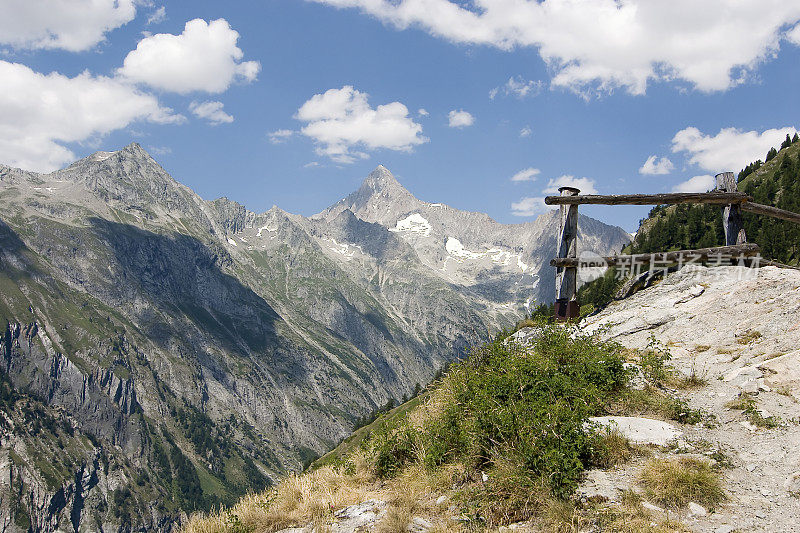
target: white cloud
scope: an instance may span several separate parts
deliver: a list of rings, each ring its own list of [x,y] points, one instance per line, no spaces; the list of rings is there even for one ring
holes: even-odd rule
[[[792,127],[787,127],[766,130],[760,133],[756,131],[742,131],[735,128],[724,128],[715,136],[707,135],[694,127],[688,127],[676,133],[672,141],[672,149],[673,153],[686,152],[689,157],[689,162],[697,165],[704,170],[715,173],[729,171],[738,171],[750,163],[758,159],[764,159],[768,150],[772,147],[779,147],[787,134],[792,135],[797,131]]]
[[[180,35],[166,34],[156,34],[142,39],[134,50],[125,57],[123,67],[118,70],[120,75],[132,81],[146,84],[159,89],[183,94],[195,91],[218,93],[225,91],[234,81],[251,82],[255,80],[261,65],[256,61],[242,61],[243,51],[236,45],[240,34],[232,29],[225,19],[214,20],[209,23],[199,18],[186,22],[184,31]]]
[[[398,28],[419,27],[433,35],[453,42],[487,45],[509,50],[520,47],[535,47],[553,73],[552,84],[581,92],[588,90],[606,92],[621,87],[634,94],[643,94],[649,82],[681,80],[704,92],[726,90],[747,78],[743,75],[777,53],[784,28],[800,20],[800,2],[784,0],[705,0],[700,3],[695,0],[478,0],[471,2],[456,0],[314,0],[335,7],[356,8]]]
[[[501,93],[506,96],[515,96],[520,99],[530,96],[535,96],[539,94],[544,86],[543,82],[539,80],[535,81],[531,80],[526,80],[520,76],[516,77],[510,77],[504,85],[493,88],[489,93],[490,99],[494,99],[497,95]]]
[[[529,167],[518,172],[511,177],[511,182],[535,181],[536,177],[540,174],[540,170],[532,167]]]
[[[171,147],[165,146],[154,146],[150,145],[152,146],[148,146],[148,152],[155,155],[168,155],[172,153]]]
[[[561,187],[573,187],[579,189],[582,195],[592,195],[598,193],[594,180],[585,177],[577,178],[571,175],[563,175],[557,178],[551,178],[548,182],[548,186],[543,191],[544,194],[559,194],[558,189]]]
[[[532,132],[532,130],[529,126],[525,126],[520,130],[519,135],[522,138],[531,136]]]
[[[226,113],[223,108],[224,104],[218,101],[206,101],[201,103],[196,102],[192,102],[189,107],[190,111],[196,116],[204,119],[213,125],[217,125],[225,123],[230,123],[234,121],[234,117]]]
[[[716,187],[715,177],[710,175],[698,175],[700,176],[695,176],[684,182],[680,183],[673,188],[672,192],[680,192],[693,193],[706,192]]]
[[[294,130],[284,129],[280,129],[275,131],[268,134],[269,140],[272,144],[280,144],[285,142],[296,133]]]
[[[166,14],[166,10],[165,6],[160,6],[148,16],[146,23],[148,25],[157,24],[163,22],[167,18]]]
[[[0,92],[0,162],[13,166],[36,171],[52,171],[75,159],[74,155],[63,143],[86,142],[125,127],[133,121],[144,120],[161,124],[182,122],[185,118],[160,105],[156,98],[118,80],[100,76],[96,77],[86,72],[72,78],[57,73],[41,74],[24,65],[0,60],[0,78],[2,85]]]
[[[511,203],[512,214],[516,216],[534,216],[542,214],[553,208],[544,204],[544,197],[526,197],[517,202]]]
[[[553,178],[549,179],[546,187],[542,190],[542,194],[547,195],[556,195],[560,194],[558,190],[561,187],[574,187],[580,189],[580,193],[584,195],[597,194],[594,180],[585,177],[577,178],[571,175],[563,175],[557,178]],[[518,202],[512,203],[512,214],[516,216],[534,216],[544,213],[553,208],[544,204],[544,196],[540,197],[527,197],[523,198]],[[534,181],[536,177],[539,173],[539,169],[529,168],[521,171],[512,177],[512,181]]]
[[[406,106],[399,102],[393,102],[372,108],[368,102],[368,94],[357,91],[351,86],[345,86],[340,89],[331,89],[322,94],[316,94],[300,107],[295,118],[307,123],[301,130],[302,134],[316,141],[318,154],[327,156],[338,163],[351,163],[357,159],[368,158],[366,151],[383,148],[400,151],[411,151],[413,147],[428,141],[422,134],[422,126],[413,121]]]
[[[0,43],[17,48],[34,49],[62,49],[74,52],[87,50],[104,40],[106,33],[127,23],[135,17],[136,9],[136,0],[1,0],[0,5]]]
[[[448,115],[449,123],[449,127],[454,128],[461,128],[468,127],[474,124],[475,120],[474,116],[468,112],[463,110],[454,110],[450,111]]]
[[[792,43],[796,45],[800,46],[800,24],[797,24],[790,30],[786,34],[786,38]]]
[[[418,115],[424,117],[425,117],[429,116],[429,112],[425,109],[424,108],[420,108],[418,111]]]
[[[666,157],[661,157],[659,160],[656,155],[651,155],[645,162],[639,170],[639,173],[645,175],[662,175],[669,174],[674,168],[673,163]]]

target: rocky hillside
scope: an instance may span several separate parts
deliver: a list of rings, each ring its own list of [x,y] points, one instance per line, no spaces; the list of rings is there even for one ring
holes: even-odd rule
[[[485,217],[415,200],[383,167],[371,174],[356,196],[371,206],[381,197],[387,205],[403,204],[396,218],[373,219],[354,201],[350,210],[337,205],[312,220],[276,209],[258,215],[225,198],[207,202],[174,180],[137,144],[116,152],[99,152],[60,171],[43,175],[0,166],[0,360],[3,383],[0,422],[0,519],[7,531],[169,530],[187,512],[232,502],[247,491],[258,490],[330,448],[347,435],[357,420],[428,382],[435,372],[491,331],[512,324],[526,299],[549,299],[544,258],[551,256],[557,218],[549,214],[530,224],[505,227]],[[624,231],[582,218],[583,237],[602,253],[627,243]]]
[[[797,532],[800,513],[800,323],[800,272],[792,269],[690,266],[609,307],[571,329],[539,323],[476,350],[466,362],[455,366],[423,396],[387,415],[352,438],[302,476],[287,477],[276,489],[241,500],[235,507],[205,517],[196,515],[185,530],[189,533],[214,533],[250,531],[308,532],[326,530],[352,533],[366,531],[595,531],[628,532],[744,531]]]
[[[795,532],[800,511],[800,331],[800,271],[773,267],[757,269],[687,267],[659,284],[611,305],[583,325],[586,332],[602,331],[601,336],[634,349],[646,348],[656,338],[672,355],[671,364],[690,387],[677,393],[688,400],[688,406],[714,416],[710,424],[676,425],[682,435],[665,449],[666,455],[710,455],[722,463],[727,501],[713,509],[682,509],[680,516],[693,531],[750,531]],[[634,461],[631,465],[594,476],[596,487],[613,499],[619,499],[626,488],[635,487],[643,463]],[[663,517],[669,509],[656,511]]]

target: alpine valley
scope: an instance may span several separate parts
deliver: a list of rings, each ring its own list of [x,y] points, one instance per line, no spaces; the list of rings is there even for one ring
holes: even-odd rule
[[[436,372],[499,329],[512,325],[532,302],[548,302],[553,298],[554,273],[548,263],[554,254],[559,215],[553,211],[525,224],[503,225],[482,214],[418,200],[381,165],[367,177],[358,191],[309,219],[274,208],[259,215],[226,198],[207,202],[172,178],[136,143],[116,152],[100,152],[47,175],[0,166],[0,527],[4,531],[170,531],[192,511],[234,502],[247,491],[257,491],[337,445],[362,418],[428,384]],[[631,240],[624,230],[581,216],[579,248],[604,254],[619,250]]]

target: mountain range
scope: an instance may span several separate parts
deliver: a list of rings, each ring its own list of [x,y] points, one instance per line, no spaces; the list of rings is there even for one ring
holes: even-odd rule
[[[347,436],[359,419],[429,383],[436,372],[499,329],[513,324],[532,302],[548,302],[553,298],[554,273],[547,263],[554,253],[559,214],[553,211],[525,224],[503,225],[482,214],[418,200],[381,165],[370,174],[357,191],[312,218],[273,208],[259,215],[224,197],[208,202],[174,179],[136,143],[115,152],[98,152],[50,175],[0,166],[0,521],[5,531],[103,531],[168,530],[189,512],[231,502],[249,490],[261,490],[287,471],[294,471]],[[581,216],[579,246],[603,254],[619,250],[631,240],[624,230]]]

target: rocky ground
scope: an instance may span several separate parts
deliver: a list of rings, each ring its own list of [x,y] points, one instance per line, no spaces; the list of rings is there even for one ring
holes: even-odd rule
[[[680,521],[688,530],[727,533],[739,531],[800,532],[800,324],[800,271],[770,267],[754,270],[727,267],[709,268],[693,266],[671,275],[659,283],[613,304],[580,324],[583,330],[634,348],[648,348],[655,338],[672,356],[670,364],[679,372],[696,378],[694,388],[668,391],[709,415],[707,423],[690,425],[632,417],[604,417],[597,422],[614,425],[634,444],[647,445],[655,457],[696,457],[721,463],[728,501],[711,510],[694,503],[681,510],[664,509],[643,500],[641,504],[656,517]],[[600,497],[612,502],[619,500],[626,489],[642,492],[638,484],[639,473],[647,459],[641,456],[612,469],[589,471],[577,497]],[[377,498],[337,511],[332,531],[381,531],[387,503]],[[417,515],[409,527],[410,531],[430,531],[437,519]],[[730,402],[744,394],[753,401],[750,412],[730,407]],[[533,525],[522,523],[504,527],[501,531],[533,531]],[[515,337],[523,342],[526,335],[535,333],[531,329],[518,332]],[[447,508],[447,498],[441,495],[436,503]],[[313,531],[310,526],[285,532]]]
[[[729,501],[712,512],[684,513],[681,517],[686,524],[697,531],[755,531],[800,532],[800,349],[800,271],[768,267],[753,271],[731,267],[708,268],[692,267],[671,275],[659,284],[613,304],[583,324],[585,331],[602,331],[601,335],[633,348],[645,348],[655,337],[668,348],[675,368],[687,375],[695,374],[707,382],[693,390],[677,393],[689,400],[690,407],[699,408],[715,416],[717,424],[712,427],[701,425],[679,427],[683,435],[672,443],[667,453],[696,453],[718,448],[731,464],[724,472]],[[725,406],[744,392],[753,394],[756,412],[765,420],[772,416],[777,425],[774,429],[753,424],[753,416]],[[607,474],[615,490],[635,486],[637,464],[633,462]]]

